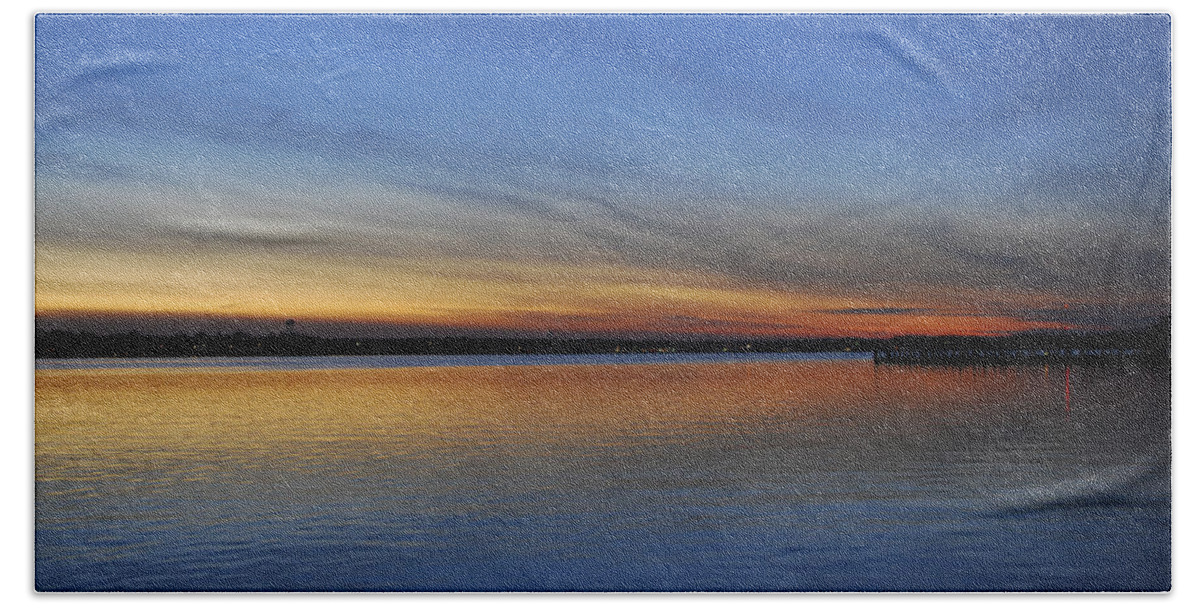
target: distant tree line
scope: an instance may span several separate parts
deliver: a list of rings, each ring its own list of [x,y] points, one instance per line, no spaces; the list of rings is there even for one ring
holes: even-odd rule
[[[950,364],[1009,363],[1033,360],[1042,361],[1072,361],[1124,359],[1131,358],[1150,363],[1165,364],[1170,362],[1170,320],[1162,320],[1147,328],[1097,333],[1071,332],[1038,333],[1034,332],[995,337],[932,336],[905,336],[881,341],[872,350],[876,362]]]
[[[1079,351],[1130,351],[1149,358],[1170,359],[1170,324],[1167,318],[1145,329],[1099,333],[1064,332],[1026,333],[1000,337],[908,336],[886,339],[850,338],[767,339],[601,338],[443,337],[378,338],[325,338],[291,332],[253,335],[240,332],[231,334],[178,334],[167,336],[129,332],[109,334],[59,330],[35,330],[35,356],[39,358],[309,356],[356,355],[576,354],[616,353],[831,352],[895,353],[900,352],[985,352],[1051,350],[1060,352]]]
[[[35,353],[38,358],[163,357],[214,356],[292,356],[383,355],[550,354],[643,353],[670,352],[713,353],[722,352],[793,352],[870,351],[869,341],[849,338],[772,340],[678,339],[560,338],[462,337],[364,338],[324,338],[295,333],[275,333],[259,336],[244,333],[224,334],[178,334],[167,336],[144,334],[135,331],[107,334],[58,330],[37,330],[35,334]]]
[[[1169,357],[1171,340],[1170,318],[1163,318],[1144,328],[1103,332],[1030,332],[991,337],[957,336],[904,336],[879,341],[873,350],[886,351],[1023,351],[1133,351],[1148,355]]]

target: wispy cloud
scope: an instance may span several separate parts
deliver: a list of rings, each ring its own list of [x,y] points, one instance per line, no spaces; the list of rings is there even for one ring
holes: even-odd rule
[[[279,248],[385,260],[503,260],[521,264],[620,265],[655,272],[692,273],[740,285],[895,304],[834,313],[895,317],[936,310],[996,307],[1037,309],[1047,302],[1089,300],[1126,308],[1170,300],[1170,114],[1169,19],[1152,16],[666,16],[606,17],[259,17],[248,19],[202,16],[38,17],[36,105],[37,239],[151,250],[185,242],[210,249]]]
[[[878,308],[848,308],[821,310],[820,312],[826,314],[855,315],[901,315],[924,314],[938,314],[938,311],[927,308],[919,308],[882,307]]]

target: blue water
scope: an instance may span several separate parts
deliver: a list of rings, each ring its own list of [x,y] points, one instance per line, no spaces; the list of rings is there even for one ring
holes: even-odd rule
[[[857,357],[604,355],[579,357],[487,357],[431,359],[389,358],[196,362],[38,362],[36,583],[40,590],[1160,590],[1170,588],[1170,415],[1168,372],[1135,366],[951,368],[883,367]]]

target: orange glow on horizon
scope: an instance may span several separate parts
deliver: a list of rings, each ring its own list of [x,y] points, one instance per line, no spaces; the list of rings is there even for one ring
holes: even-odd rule
[[[1064,324],[1023,320],[1001,315],[987,316],[955,305],[809,293],[742,285],[726,277],[690,271],[671,271],[610,265],[581,266],[539,264],[490,260],[404,260],[347,256],[338,258],[270,251],[238,252],[223,250],[138,252],[124,249],[97,249],[37,243],[35,311],[38,316],[112,315],[117,316],[213,316],[426,326],[486,330],[545,331],[598,334],[679,334],[769,337],[883,337],[908,334],[996,335],[1036,329],[1068,329]],[[869,313],[869,309],[898,309],[889,313]]]

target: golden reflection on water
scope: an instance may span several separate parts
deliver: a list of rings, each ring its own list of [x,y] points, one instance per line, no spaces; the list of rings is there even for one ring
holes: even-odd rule
[[[1006,401],[1018,392],[1047,392],[1042,374],[944,369],[877,368],[868,361],[810,361],[802,362],[706,363],[635,365],[578,365],[245,371],[212,369],[40,370],[36,372],[36,456],[71,456],[79,458],[117,454],[246,454],[291,451],[296,443],[318,444],[348,441],[375,445],[379,450],[420,449],[451,442],[604,442],[616,437],[685,435],[734,429],[870,419],[885,421],[902,414],[962,413],[991,400]]]

